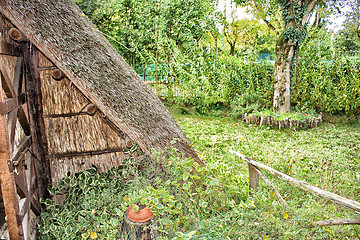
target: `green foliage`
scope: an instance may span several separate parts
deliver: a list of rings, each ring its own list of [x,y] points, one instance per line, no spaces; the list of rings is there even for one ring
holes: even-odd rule
[[[201,158],[207,163],[202,167],[191,159],[182,158],[173,147],[163,152],[155,152],[151,161],[139,172],[139,165],[145,165],[130,158],[121,166],[106,173],[97,173],[95,167],[65,178],[56,186],[49,189],[52,194],[58,192],[67,193],[62,206],[55,206],[51,200],[45,200],[47,208],[42,214],[42,219],[39,228],[39,239],[88,239],[96,234],[97,239],[117,239],[119,227],[123,214],[129,205],[140,202],[151,206],[156,216],[151,227],[159,233],[159,239],[295,239],[355,239],[359,233],[359,226],[338,226],[309,229],[308,225],[314,221],[341,218],[357,218],[356,214],[345,209],[306,193],[269,175],[269,179],[289,204],[288,210],[283,208],[265,184],[261,181],[258,193],[250,197],[247,179],[247,163],[229,154],[229,149],[233,149],[285,173],[289,171],[291,176],[322,188],[359,201],[359,166],[360,127],[355,125],[324,124],[319,128],[306,131],[280,131],[257,127],[248,127],[230,119],[186,116],[176,116],[179,123],[196,148]]]
[[[248,93],[244,93],[238,98],[234,100],[231,104],[231,115],[235,118],[241,118],[242,114],[248,113],[248,114],[261,111],[264,107],[265,102],[263,98],[262,97],[255,94]]]
[[[119,208],[119,202],[122,201],[124,189],[130,187],[123,181],[124,170],[124,166],[112,170],[106,173],[99,174],[95,166],[86,171],[77,173],[71,176],[70,173],[55,186],[51,187],[48,191],[53,195],[66,195],[62,205],[55,205],[53,199],[42,200],[42,203],[46,206],[46,210],[41,213],[41,222],[38,228],[38,239],[89,239],[91,233],[95,233],[100,237],[97,239],[116,239],[118,235],[118,226],[123,213]]]
[[[324,33],[323,39],[311,41],[304,45],[296,69],[296,75],[293,80],[294,91],[293,103],[299,106],[318,109],[318,111],[334,113],[359,114],[360,100],[359,62],[345,57],[340,57],[333,60],[331,44]]]
[[[359,36],[356,35],[351,32],[347,29],[342,29],[344,30],[339,31],[339,33],[335,35],[335,40],[334,44],[338,55],[355,56],[359,56],[360,54],[360,40]]]

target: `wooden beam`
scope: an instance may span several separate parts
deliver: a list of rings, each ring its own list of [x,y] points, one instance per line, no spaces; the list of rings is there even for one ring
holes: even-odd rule
[[[14,149],[11,160],[13,162],[17,162],[20,157],[24,152],[27,149],[31,146],[31,136],[28,136],[24,137],[16,148]]]
[[[266,171],[271,174],[276,176],[281,179],[306,191],[319,196],[320,197],[333,202],[337,204],[360,213],[360,203],[350,199],[345,198],[336,194],[323,190],[317,187],[313,186],[306,182],[298,180],[276,170],[261,163],[249,158],[242,154],[234,151],[230,150],[230,154],[231,153],[239,157],[248,163],[261,169]]]
[[[22,195],[29,199],[29,202],[31,202],[32,208],[34,212],[36,215],[40,215],[41,211],[41,207],[40,205],[34,198],[29,191],[26,184],[24,182],[16,173],[13,173],[16,185],[20,188],[17,188],[22,192],[19,194],[24,194]]]
[[[81,156],[92,156],[99,155],[103,154],[120,152],[124,152],[125,149],[123,148],[120,148],[116,149],[108,149],[93,151],[77,152],[61,153],[55,154],[51,154],[50,157],[61,158],[65,158]]]
[[[5,115],[9,113],[18,107],[18,102],[16,98],[9,98],[0,103],[0,115]]]
[[[2,86],[5,93],[6,97],[11,98],[16,98],[16,95],[14,91],[13,86],[10,79],[9,75],[4,65],[3,61],[0,61],[0,68],[1,74]]]
[[[17,217],[19,212],[19,205],[18,200],[16,194],[15,183],[13,175],[10,173],[8,163],[11,160],[10,157],[8,138],[7,128],[5,115],[0,115],[0,181],[3,199],[7,221],[9,236],[11,240],[23,240],[23,233],[22,228],[19,224]],[[0,101],[3,101],[3,94],[0,88]],[[1,61],[0,65],[2,65]]]
[[[18,110],[18,116],[17,114],[18,120],[26,136],[30,136],[31,133],[30,126],[29,122],[26,116],[26,114],[22,106],[20,106]]]
[[[24,52],[25,78],[27,89],[26,88],[27,93],[28,105],[31,130],[32,142],[33,151],[36,157],[35,160],[37,181],[39,193],[40,197],[47,197],[48,195],[47,188],[49,184],[50,180],[50,165],[48,159],[47,143],[46,140],[45,127],[42,116],[42,102],[41,87],[40,74],[38,70],[39,62],[39,54],[38,50],[35,46],[28,42],[28,46]]]
[[[360,219],[336,219],[332,220],[327,220],[319,221],[312,223],[312,227],[320,226],[324,226],[341,225],[360,225]]]
[[[12,43],[7,42],[4,40],[0,40],[0,55],[16,56],[20,56],[21,54],[20,48],[19,46]]]
[[[23,57],[18,57],[16,62],[15,69],[13,85],[14,90],[17,96],[19,96],[21,92],[22,85],[23,79]]]
[[[7,125],[8,125],[9,143],[10,149],[10,153],[11,155],[14,149],[14,143],[16,130],[17,118],[17,113],[18,109],[16,108],[8,114]]]

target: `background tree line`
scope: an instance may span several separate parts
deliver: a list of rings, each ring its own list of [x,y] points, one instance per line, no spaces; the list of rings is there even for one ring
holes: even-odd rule
[[[140,75],[152,75],[151,79],[158,83],[162,79],[167,85],[155,84],[158,94],[171,101],[195,106],[196,110],[203,113],[209,108],[235,108],[236,102],[246,93],[254,96],[250,99],[262,98],[259,108],[279,108],[274,105],[274,89],[288,88],[291,93],[291,107],[311,107],[320,111],[358,114],[360,105],[359,80],[359,64],[355,61],[360,55],[360,41],[357,32],[359,28],[351,19],[356,17],[358,0],[344,1],[279,1],[275,0],[265,1],[235,1],[240,5],[248,7],[255,19],[236,20],[217,10],[217,1],[208,0],[75,0],[86,14],[108,38],[119,52]],[[287,58],[282,60],[291,71],[286,86],[276,86],[274,63],[268,61],[260,62],[259,56],[262,52],[268,59],[279,59],[280,52],[274,48],[288,43],[290,39],[295,45],[295,50],[288,65]],[[326,17],[334,13],[347,15],[345,28],[333,36],[326,26]],[[294,22],[294,18],[305,20],[305,24],[297,26]],[[295,8],[297,2],[304,2],[304,8]],[[303,18],[312,16],[310,22]],[[310,10],[306,4],[314,4]],[[335,90],[328,86],[335,86]],[[307,9],[309,14],[305,15]]]

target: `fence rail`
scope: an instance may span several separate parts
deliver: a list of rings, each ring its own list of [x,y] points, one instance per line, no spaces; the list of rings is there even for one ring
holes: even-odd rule
[[[360,203],[356,201],[349,199],[343,197],[333,193],[323,190],[308,183],[304,181],[301,181],[289,176],[274,169],[261,163],[254,160],[238,152],[231,150],[230,149],[230,153],[235,155],[245,161],[249,164],[249,187],[256,192],[258,186],[258,182],[259,174],[257,171],[261,172],[260,169],[264,170],[271,174],[276,176],[281,179],[306,191],[319,196],[320,197],[333,202],[337,204],[360,213]]]

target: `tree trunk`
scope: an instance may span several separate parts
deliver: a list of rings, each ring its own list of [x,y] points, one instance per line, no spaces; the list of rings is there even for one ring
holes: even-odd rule
[[[234,56],[235,54],[235,44],[233,44],[229,43],[230,47],[230,55]]]
[[[274,68],[274,88],[273,109],[277,112],[281,113],[285,113],[290,112],[290,102],[291,96],[290,92],[291,82],[291,70],[295,55],[295,50],[296,52],[298,44],[291,41],[291,40],[280,37],[277,42],[276,47],[276,58]]]

